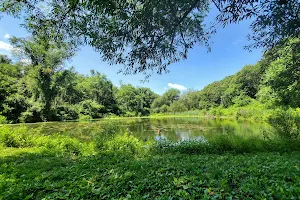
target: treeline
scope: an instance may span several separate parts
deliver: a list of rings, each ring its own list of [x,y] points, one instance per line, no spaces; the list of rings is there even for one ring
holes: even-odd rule
[[[189,91],[183,94],[179,98],[179,92],[172,102],[163,100],[170,94],[168,92],[154,101],[153,106],[153,112],[181,112],[193,110],[199,110],[214,111],[222,109],[227,109],[239,107],[251,106],[255,107],[262,106],[266,109],[272,109],[280,107],[287,107],[296,108],[300,107],[300,38],[293,38],[279,44],[270,50],[264,53],[263,57],[256,65],[248,65],[234,75],[227,77],[220,81],[213,82],[200,91]]]
[[[22,122],[54,121],[99,118],[110,115],[125,116],[144,116],[153,113],[174,113],[197,110],[210,111],[239,107],[263,105],[264,108],[287,107],[296,108],[300,106],[300,38],[289,39],[266,52],[261,60],[257,64],[245,66],[241,71],[220,81],[210,84],[200,91],[189,91],[182,93],[178,90],[172,88],[160,96],[156,94],[148,88],[140,87],[135,87],[131,85],[122,85],[118,88],[104,75],[92,70],[89,76],[77,73],[74,69],[64,69],[64,63],[73,56],[73,50],[67,44],[58,44],[48,41],[44,38],[32,38],[28,39],[12,38],[11,43],[19,51],[19,62],[13,62],[8,57],[0,55],[0,123],[9,122],[15,123]],[[26,59],[28,64],[23,64]]]
[[[73,56],[74,50],[64,42],[59,44],[49,41],[46,37],[32,38],[27,39],[17,38],[11,38],[11,43],[17,51],[18,55],[18,62],[13,62],[7,56],[1,55],[0,60],[0,120],[2,123],[9,122],[13,123],[24,122],[56,121],[67,120],[99,118],[107,115],[138,116],[150,114],[150,106],[157,95],[148,88],[138,87],[134,87],[131,85],[122,85],[118,88],[113,85],[111,81],[107,79],[105,75],[99,73],[92,70],[90,75],[83,75],[76,72],[73,68],[65,70],[64,65],[67,60]]]
[[[138,116],[150,114],[150,106],[157,95],[148,88],[138,87],[134,87],[130,84],[126,85],[122,85],[118,88],[113,85],[111,81],[106,78],[106,76],[92,70],[90,75],[83,75],[76,72],[73,68],[69,69],[63,69],[52,72],[50,76],[44,79],[44,73],[50,73],[49,69],[44,69],[31,65],[23,65],[20,63],[12,64],[11,60],[4,56],[0,56],[1,61],[0,68],[0,78],[1,82],[0,97],[0,106],[1,114],[6,117],[6,120],[10,122],[29,122],[54,121],[99,118],[107,115]]]

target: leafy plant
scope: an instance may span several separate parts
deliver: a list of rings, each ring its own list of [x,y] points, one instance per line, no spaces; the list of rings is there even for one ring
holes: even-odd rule
[[[0,115],[0,124],[6,124],[7,122],[7,118],[4,116]]]
[[[299,112],[292,110],[294,109],[288,108],[290,109],[284,110],[278,109],[274,111],[273,116],[272,114],[269,118],[269,123],[273,126],[276,136],[277,134],[280,138],[290,140],[294,140],[299,139],[300,133],[300,116]]]

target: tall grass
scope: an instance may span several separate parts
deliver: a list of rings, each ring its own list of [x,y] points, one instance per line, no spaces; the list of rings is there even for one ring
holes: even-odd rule
[[[5,147],[12,147],[16,148],[33,147],[43,148],[49,151],[60,153],[65,153],[75,155],[86,155],[103,153],[122,154],[138,156],[142,156],[148,153],[166,153],[168,152],[194,154],[217,154],[232,153],[236,154],[260,152],[282,152],[300,150],[299,140],[300,120],[299,114],[291,110],[285,111],[276,111],[270,119],[270,123],[274,126],[271,129],[262,130],[261,134],[265,137],[254,136],[244,137],[237,135],[230,130],[198,140],[174,142],[165,140],[156,141],[152,140],[145,142],[134,137],[129,131],[122,128],[116,124],[118,122],[108,122],[103,124],[103,128],[89,136],[90,140],[82,140],[69,135],[59,134],[43,135],[39,130],[27,129],[26,127],[14,128],[6,126],[1,127],[0,132],[0,144]]]

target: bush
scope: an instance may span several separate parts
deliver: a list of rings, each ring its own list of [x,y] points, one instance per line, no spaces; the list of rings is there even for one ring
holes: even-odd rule
[[[282,139],[290,140],[294,140],[299,139],[300,133],[300,113],[290,108],[286,110],[279,109],[275,110],[273,114],[269,117],[269,122],[273,128],[276,135],[280,137]]]
[[[144,150],[143,144],[138,139],[126,132],[123,134],[119,134],[115,136],[112,140],[109,140],[103,143],[103,149],[108,152],[113,153],[117,153],[128,155],[132,155],[141,154]]]
[[[250,110],[244,109],[239,109],[236,113],[236,119],[243,118],[250,118],[252,115]]]
[[[127,112],[123,114],[123,117],[136,117],[137,115],[137,113],[135,112],[131,112],[127,111]]]
[[[4,116],[0,115],[0,124],[6,124],[7,122],[7,118]]]
[[[92,117],[93,118],[101,118],[105,112],[105,107],[102,105],[101,105],[94,101],[90,100],[86,100],[81,102],[80,101],[79,107],[79,111],[80,115],[88,115]]]
[[[31,102],[30,104],[30,108],[29,106],[26,111],[22,112],[19,118],[19,121],[22,122],[26,123],[27,122],[40,122],[44,121],[43,114],[42,115],[44,105],[42,103],[36,102]]]
[[[133,155],[139,155],[143,153],[145,149],[144,146],[145,144],[141,141],[140,141],[135,137],[119,126],[118,126],[117,122],[109,122],[104,125],[104,126],[103,130],[94,137],[95,138],[95,142],[96,148],[100,151],[114,154]]]
[[[6,98],[3,102],[3,105],[2,103],[3,109],[2,114],[6,116],[8,121],[10,121],[14,123],[16,123],[20,120],[17,119],[20,117],[21,113],[26,111],[27,107],[29,106],[25,96],[18,94],[12,94]],[[0,123],[1,125],[1,121]]]
[[[78,119],[79,115],[76,108],[74,106],[68,105],[64,105],[57,107],[55,110],[55,119],[61,121],[69,120],[73,120]]]
[[[32,145],[32,138],[29,134],[26,127],[16,128],[15,129],[7,127],[2,127],[0,131],[0,143],[7,147],[13,147],[17,148],[24,147],[31,147]]]
[[[36,147],[43,147],[55,152],[56,153],[67,153],[75,155],[79,155],[83,154],[83,145],[81,142],[74,138],[72,138],[68,136],[64,136],[56,134],[55,135],[47,136],[42,136],[44,135],[38,136],[36,136],[33,142],[33,145]]]
[[[265,139],[253,136],[254,137],[245,137],[239,136],[233,133],[225,133],[223,134],[216,135],[209,139],[192,140],[175,142],[171,141],[163,140],[155,142],[151,148],[154,152],[159,153],[172,153],[195,154],[224,154],[228,153],[237,154],[251,153],[262,152],[282,152],[299,151],[299,141],[291,141],[287,142],[282,140],[272,139]]]
[[[232,100],[234,104],[234,106],[238,107],[242,107],[248,105],[252,102],[253,102],[253,99],[250,97],[244,94],[242,94],[238,96],[233,98],[233,100]]]

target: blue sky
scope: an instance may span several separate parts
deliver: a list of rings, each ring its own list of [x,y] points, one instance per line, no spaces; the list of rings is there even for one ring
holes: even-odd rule
[[[87,46],[81,47],[71,62],[67,63],[67,66],[74,66],[77,71],[87,75],[92,68],[106,75],[114,84],[118,86],[121,80],[124,84],[130,83],[136,86],[148,87],[158,94],[161,94],[171,87],[180,88],[183,92],[185,88],[190,89],[199,90],[214,81],[220,80],[239,71],[242,67],[248,64],[254,64],[262,57],[262,50],[256,49],[251,52],[244,50],[243,46],[249,43],[246,36],[250,31],[249,27],[250,21],[244,21],[239,24],[232,24],[224,28],[219,28],[216,34],[212,36],[211,52],[207,52],[207,49],[203,46],[195,46],[189,53],[187,59],[169,66],[170,73],[161,75],[154,74],[150,77],[149,81],[145,83],[140,83],[144,78],[143,74],[129,76],[125,76],[117,73],[122,66],[111,66],[101,60],[101,56],[91,48]],[[28,35],[24,28],[20,27],[21,20],[5,16],[0,21],[0,54],[6,54],[10,55],[9,48],[9,36],[24,37]],[[216,14],[216,10],[212,9],[206,20],[208,22],[212,20]]]

